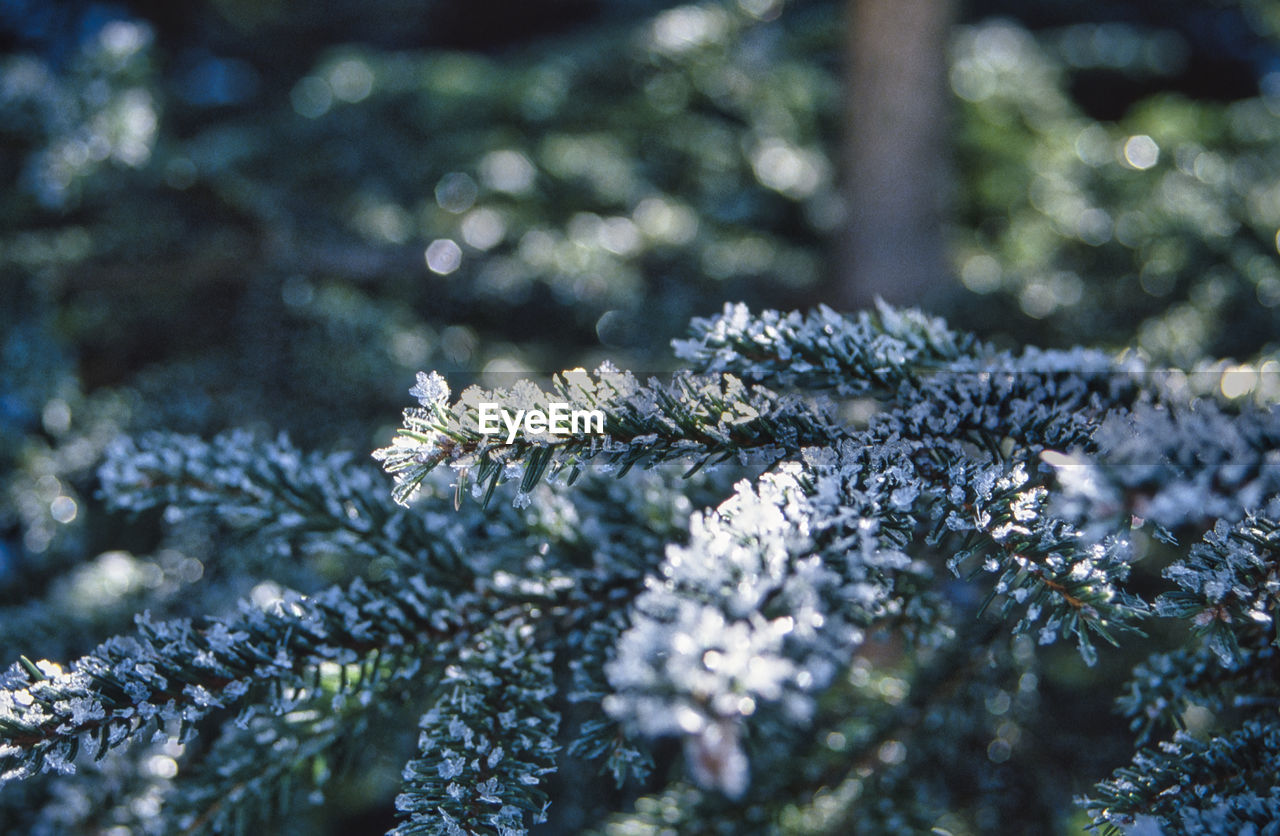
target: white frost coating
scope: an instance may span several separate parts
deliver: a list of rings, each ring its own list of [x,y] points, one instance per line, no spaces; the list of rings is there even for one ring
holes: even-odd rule
[[[822,468],[815,474],[793,464],[761,478],[758,483],[740,482],[735,495],[711,513],[693,516],[688,546],[670,546],[660,572],[636,603],[630,627],[618,641],[616,657],[605,670],[615,693],[605,701],[606,711],[647,735],[684,735],[690,768],[699,781],[736,797],[746,789],[747,761],[737,742],[736,723],[753,713],[759,703],[781,702],[792,715],[805,716],[811,709],[810,691],[824,687],[860,639],[849,617],[874,617],[891,605],[893,572],[912,570],[912,561],[897,549],[879,547],[874,521],[856,512],[858,503],[884,503],[883,493],[899,489],[897,482],[874,478],[872,486],[848,481],[861,468]],[[823,537],[837,537],[841,572],[813,553],[817,524]],[[769,618],[769,603],[787,614]],[[804,489],[799,479],[814,480]]]
[[[749,782],[749,770],[747,757],[740,744],[738,726],[725,720],[704,727],[699,733],[685,737],[685,755],[695,779],[702,785],[717,788],[731,799],[738,799],[745,793]]]
[[[678,387],[641,386],[617,369],[566,372],[564,385],[584,398],[613,397],[638,435],[610,439],[591,454],[657,446],[696,456],[708,447],[685,432],[691,425],[717,439],[755,428],[763,402],[785,415],[784,402],[739,381],[789,382],[884,398],[885,407],[857,415],[867,428],[816,440],[788,427],[747,450],[721,448],[748,461],[797,456],[709,513],[694,517],[687,545],[635,549],[629,577],[648,571],[647,590],[634,602],[629,591],[605,603],[616,615],[628,606],[629,627],[616,644],[608,631],[596,660],[609,658],[607,712],[642,733],[682,735],[692,775],[703,784],[740,797],[750,775],[740,738],[750,718],[804,717],[813,707],[812,693],[833,681],[861,640],[860,628],[890,615],[931,630],[925,568],[912,560],[921,539],[967,550],[946,561],[953,570],[980,568],[975,581],[1027,609],[1020,631],[1047,614],[1042,640],[1070,639],[1116,593],[1129,559],[1127,540],[1082,538],[1071,521],[1052,518],[1043,487],[1050,465],[1083,461],[1082,483],[1098,488],[1083,503],[1128,496],[1113,486],[1107,456],[1142,457],[1153,449],[1144,427],[1218,438],[1212,456],[1186,461],[1171,444],[1127,471],[1151,519],[1177,519],[1232,492],[1236,508],[1248,507],[1268,488],[1267,474],[1256,472],[1272,439],[1236,431],[1208,412],[1171,417],[1143,404],[1108,432],[1093,433],[1118,365],[1105,355],[1074,352],[956,353],[953,334],[921,317],[887,308],[855,320],[824,309],[814,316],[766,314],[731,306],[686,348],[691,359],[730,373],[719,382],[681,376]],[[509,687],[508,674],[520,674],[527,647],[500,662],[460,658],[443,673],[456,688],[424,719],[423,756],[404,776],[413,789],[396,799],[399,809],[446,832],[524,832],[525,793],[547,770],[549,716],[533,714],[542,687]],[[202,505],[237,527],[272,526],[285,538],[303,538],[309,515],[272,506],[274,485],[253,469],[256,446],[187,440],[117,455],[102,482],[140,509],[167,491],[165,501]],[[188,624],[150,625],[151,637],[167,650],[158,670],[171,672],[175,655],[215,672],[248,640],[259,653],[255,671],[235,670],[208,690],[174,675],[172,690],[140,651],[122,650],[109,663],[133,704],[112,719],[200,717],[200,709],[243,695],[250,675],[289,679],[299,671],[297,646],[217,625],[199,632]],[[427,596],[378,609],[354,587],[314,597],[334,618],[319,619],[295,596],[268,611],[323,640],[308,647],[329,665],[362,661],[342,639],[356,636],[363,647],[412,643],[409,634],[379,632],[411,609],[438,634],[452,634],[460,608]],[[1200,609],[1185,615],[1194,627],[1269,623],[1268,597],[1248,598],[1268,565],[1222,529],[1222,541],[1170,568],[1168,577],[1188,595],[1164,607]],[[494,463],[509,480],[528,473],[519,451],[490,462],[449,435],[411,429],[378,456],[402,464],[414,489],[425,465],[446,464],[474,473]],[[516,562],[501,553],[477,573],[501,598],[537,597],[540,607],[585,576],[541,577],[557,558],[544,540],[535,559],[526,539]],[[315,480],[304,485],[321,493],[316,504],[344,525],[338,546],[355,554],[390,555],[391,534],[375,547],[378,509],[354,501],[365,494]],[[576,532],[584,544],[600,544],[592,570],[609,577],[608,524],[574,518],[547,524],[552,503],[541,489],[532,512],[493,511],[491,544],[515,540],[497,521],[505,514]],[[408,411],[421,422],[448,407],[449,390],[440,375],[423,373],[411,391],[423,408]],[[471,531],[449,528],[449,514],[427,512],[426,533],[476,562],[491,558],[467,553]],[[40,717],[39,685],[7,679],[5,709],[27,720]],[[98,721],[104,706],[80,695],[54,702],[52,723]],[[291,474],[319,470],[312,460],[280,444],[266,455],[274,468]],[[541,405],[546,397],[536,386],[520,384],[505,397],[513,407]],[[1211,483],[1187,484],[1197,467],[1213,472]],[[431,660],[414,659],[393,675],[404,678]],[[1227,662],[1230,643],[1214,638],[1210,648]],[[288,686],[276,709],[305,697]],[[1065,619],[1062,590],[1068,592],[1075,617]],[[657,567],[640,561],[655,553],[664,557]],[[440,499],[440,486],[427,481],[425,491]]]

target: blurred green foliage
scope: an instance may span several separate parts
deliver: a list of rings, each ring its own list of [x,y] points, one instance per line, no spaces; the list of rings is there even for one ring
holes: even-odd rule
[[[1205,355],[1246,357],[1273,341],[1280,284],[1277,231],[1280,226],[1280,98],[1267,96],[1232,102],[1193,101],[1173,91],[1141,99],[1115,124],[1088,119],[1068,93],[1073,72],[1105,66],[1113,73],[1157,78],[1174,73],[1185,56],[1185,45],[1168,33],[1126,26],[1084,24],[1039,38],[1007,21],[971,27],[958,36],[951,82],[963,102],[958,154],[957,272],[965,288],[977,296],[960,301],[967,318],[979,324],[996,315],[1019,341],[1122,345],[1133,342],[1161,361],[1188,366]]]

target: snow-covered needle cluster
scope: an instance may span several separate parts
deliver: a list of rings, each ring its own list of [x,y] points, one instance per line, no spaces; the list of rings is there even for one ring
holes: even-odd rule
[[[1277,628],[1280,605],[1280,420],[1274,411],[1190,398],[1171,376],[1093,350],[1001,352],[916,311],[758,313],[731,304],[675,344],[688,369],[666,380],[642,380],[609,365],[499,390],[466,389],[455,399],[442,375],[420,373],[398,437],[374,454],[395,485],[350,456],[315,454],[239,432],[208,440],[157,434],[115,444],[99,476],[111,504],[134,513],[161,508],[170,526],[212,525],[231,534],[225,560],[274,579],[254,586],[237,609],[200,622],[139,617],[136,629],[71,662],[18,660],[0,680],[0,772],[10,787],[47,772],[74,783],[86,811],[110,802],[88,787],[115,764],[169,758],[138,791],[156,802],[118,820],[140,832],[215,832],[280,820],[293,803],[321,804],[341,763],[360,763],[362,735],[416,719],[400,751],[396,833],[522,833],[535,825],[626,834],[661,826],[720,832],[889,832],[933,826],[953,801],[920,789],[932,762],[990,770],[1019,757],[1020,726],[1036,709],[1036,660],[1067,640],[1091,667],[1104,644],[1142,647],[1143,632],[1182,622],[1191,639],[1138,665],[1118,704],[1138,735],[1134,760],[1079,801],[1104,829],[1175,833],[1242,832],[1280,819]],[[560,405],[604,412],[603,433],[483,433],[478,409],[487,402],[515,412]],[[1187,719],[1209,714],[1217,725],[1212,737]]]

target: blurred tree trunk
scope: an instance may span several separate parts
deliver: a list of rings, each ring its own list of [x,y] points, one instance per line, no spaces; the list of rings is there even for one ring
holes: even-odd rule
[[[956,0],[849,0],[846,15],[846,98],[843,170],[847,222],[836,248],[833,300],[842,308],[866,307],[878,295],[890,302],[916,304],[932,289],[939,290],[949,276],[943,237],[943,222],[949,190],[949,102],[946,51]]]

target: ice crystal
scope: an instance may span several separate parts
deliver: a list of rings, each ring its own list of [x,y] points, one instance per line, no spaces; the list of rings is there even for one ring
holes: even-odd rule
[[[421,372],[418,373],[415,385],[410,389],[409,393],[418,399],[421,405],[429,408],[446,402],[450,394],[449,386],[442,376],[433,371],[429,374]]]

